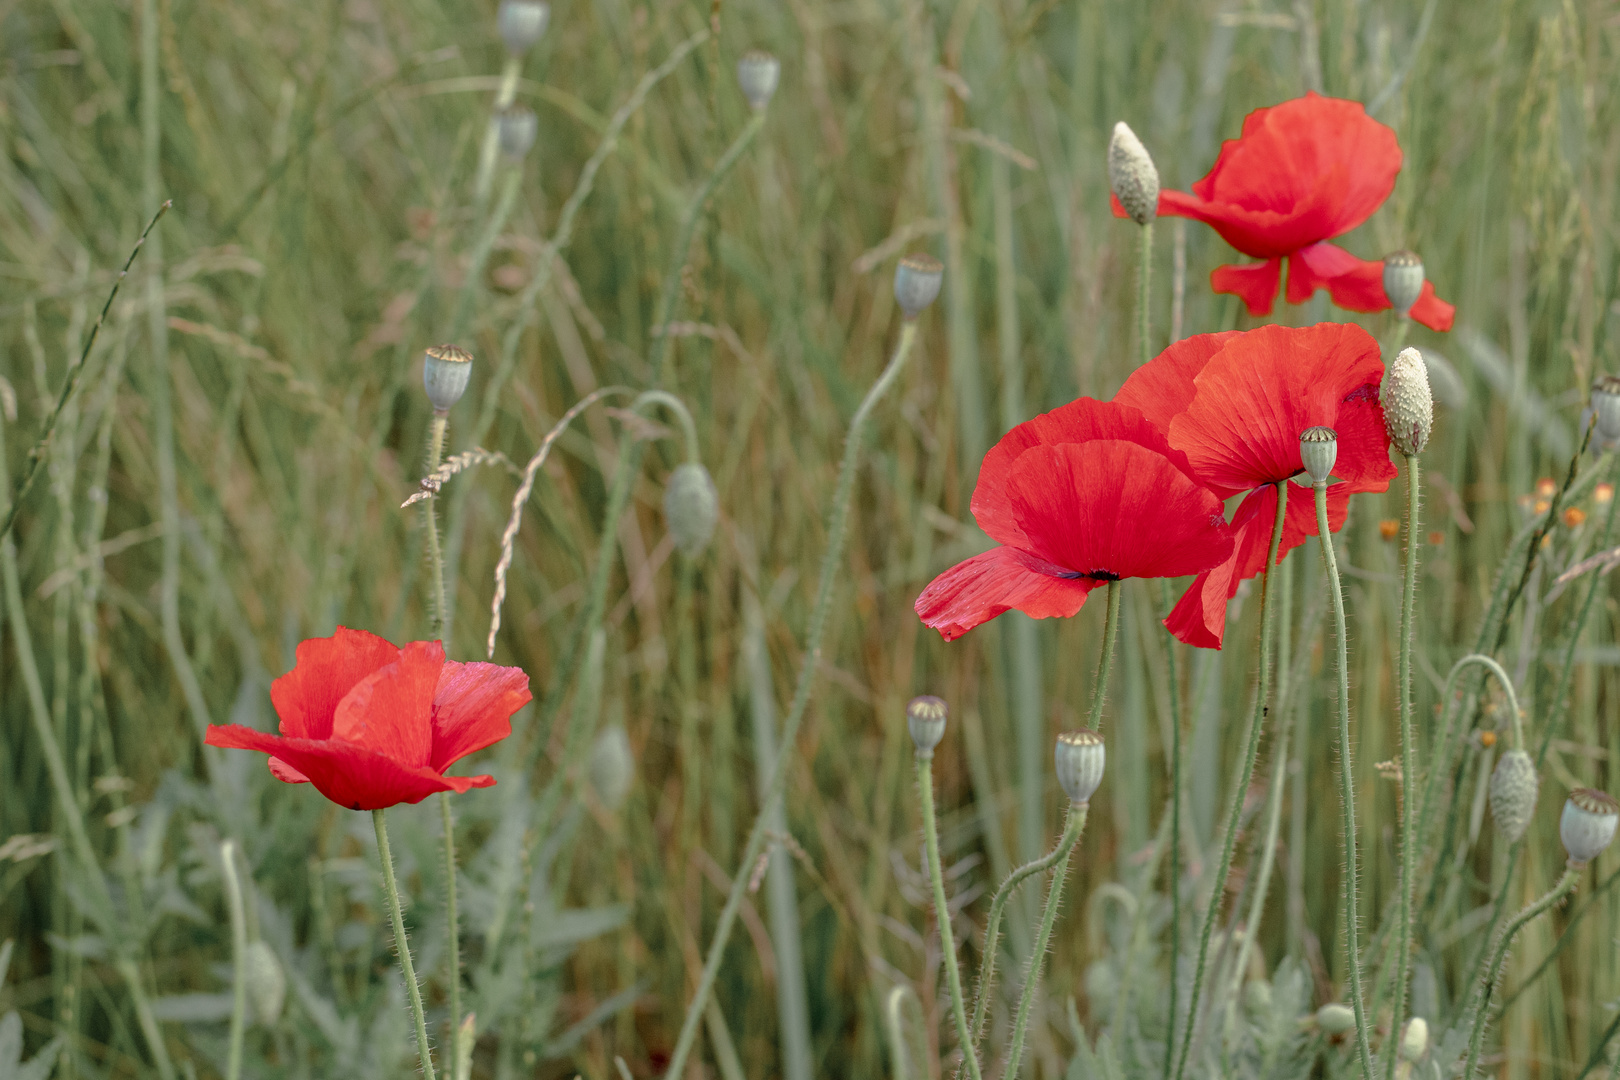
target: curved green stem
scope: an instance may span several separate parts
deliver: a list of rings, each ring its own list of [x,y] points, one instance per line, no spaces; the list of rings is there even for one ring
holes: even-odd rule
[[[1240,756],[1232,790],[1221,857],[1216,870],[1202,928],[1186,1023],[1174,1075],[1179,1080],[1184,1074],[1189,1056],[1205,974],[1213,925],[1220,915],[1226,879],[1230,870],[1242,808],[1252,776],[1267,708],[1270,674],[1270,659],[1273,618],[1271,591],[1285,519],[1289,482],[1285,480],[1275,484],[1277,499],[1275,515],[1261,591],[1261,628],[1256,697],[1246,744]]]
[[[245,1029],[246,997],[246,970],[247,932],[244,900],[235,862],[235,841],[227,840],[222,843],[220,851],[223,880],[227,897],[232,935],[233,957],[233,999],[228,1038],[226,1080],[240,1080]]]
[[[950,913],[943,880],[933,796],[932,767],[933,753],[916,754],[916,777],[922,816],[928,871],[932,887],[936,918],[941,941],[942,962],[946,975],[953,1018],[970,1080],[981,1080],[981,1072],[971,1030],[968,1025]]]
[[[448,340],[457,342],[465,336],[471,318],[473,306],[483,280],[483,271],[495,243],[510,217],[515,206],[522,179],[522,167],[514,165],[509,167],[496,205],[485,227],[479,234],[471,251],[454,312]]]
[[[1572,892],[1578,882],[1583,864],[1569,865],[1555,887],[1545,895],[1528,906],[1506,926],[1500,937],[1487,974],[1476,993],[1478,1003],[1471,1034],[1468,1058],[1462,1076],[1464,1080],[1472,1080],[1476,1067],[1489,1012],[1489,1002],[1514,936],[1525,926]]]
[[[684,436],[687,462],[697,462],[700,458],[700,449],[696,425],[688,408],[679,397],[665,390],[647,390],[637,396],[631,407],[633,411],[640,413],[647,407],[653,405],[662,405],[677,416]]]
[[[1413,737],[1412,661],[1417,574],[1417,534],[1420,498],[1420,468],[1418,454],[1406,454],[1407,476],[1407,502],[1405,528],[1405,569],[1400,628],[1400,647],[1398,667],[1398,695],[1402,754],[1401,869],[1397,919],[1396,974],[1391,1032],[1399,1032],[1404,1018],[1412,933],[1412,909],[1415,884],[1417,835],[1414,831],[1415,756]],[[1391,1080],[1396,1066],[1396,1038],[1389,1038],[1384,1049],[1386,1071]],[[1403,318],[1397,332],[1402,333],[1406,325]]]
[[[851,419],[828,525],[828,547],[821,564],[818,587],[792,703],[781,730],[781,741],[756,818],[738,865],[745,869],[755,864],[766,841],[768,814],[773,801],[779,799],[819,665],[822,640],[840,567],[865,425],[877,404],[897,380],[915,341],[918,324],[912,320],[905,321],[894,355]],[[707,1000],[711,993],[731,930],[739,913],[747,885],[748,873],[737,873],[717,923],[696,991],[689,1005],[665,1077],[682,1078]],[[971,1050],[971,1045],[964,1041],[964,1050]]]
[[[1344,891],[1346,916],[1348,967],[1352,1001],[1357,1027],[1357,1046],[1364,1078],[1374,1077],[1362,977],[1359,942],[1359,918],[1357,908],[1358,872],[1352,748],[1350,739],[1348,645],[1343,593],[1327,511],[1326,482],[1313,484],[1319,530],[1318,534],[1326,571],[1336,634],[1338,689],[1339,736],[1341,760],[1341,795],[1344,837]]]
[[[1068,843],[1060,843],[1061,855],[1056,864],[1047,896],[1037,937],[1030,955],[1029,970],[1021,993],[1004,1074],[1004,1080],[1016,1080],[1021,1064],[1029,1016],[1040,977],[1066,878],[1067,869],[1074,845],[1083,829],[1088,812],[1088,802],[1070,805],[1068,822],[1063,838]],[[1118,587],[1115,581],[1110,588]]]
[[[388,837],[384,809],[372,810],[386,893],[390,910],[397,949],[415,1025],[422,1073],[426,1080],[434,1080],[435,1075],[433,1067],[420,991],[410,954]]]

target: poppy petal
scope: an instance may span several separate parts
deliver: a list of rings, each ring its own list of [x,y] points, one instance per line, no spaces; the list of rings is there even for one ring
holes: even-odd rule
[[[1250,315],[1256,317],[1268,316],[1273,308],[1280,278],[1281,258],[1273,257],[1262,263],[1218,266],[1211,274],[1211,287],[1214,292],[1238,296],[1245,304]]]
[[[269,771],[278,779],[286,783],[292,784],[309,783],[309,778],[277,757],[272,756],[268,758]]]
[[[280,733],[289,737],[324,739],[331,735],[333,720],[339,701],[366,676],[397,659],[400,650],[386,640],[366,632],[339,626],[332,637],[307,639],[297,645],[295,667],[271,682],[271,698],[280,720]]]
[[[446,662],[440,672],[432,707],[432,750],[428,765],[439,773],[461,758],[490,746],[511,734],[510,717],[532,699],[527,676],[521,669],[480,662],[470,663]]]
[[[1167,430],[1173,417],[1186,409],[1195,392],[1194,379],[1213,356],[1231,339],[1238,336],[1238,330],[1192,336],[1173,343],[1152,360],[1138,368],[1129,376],[1113,400],[1117,403],[1133,406],[1161,430]]]
[[[1218,650],[1222,648],[1225,623],[1226,600],[1237,586],[1231,584],[1231,566],[1225,563],[1198,575],[1163,622],[1166,628],[1178,640],[1191,646]]]
[[[932,580],[913,605],[923,623],[938,630],[947,642],[1009,610],[1018,609],[1033,618],[1071,617],[1081,609],[1089,592],[1105,583],[1091,579],[1057,577],[1031,569],[1029,557],[1011,547],[999,546],[956,565]]]
[[[1446,332],[1451,330],[1454,322],[1455,306],[1437,298],[1432,282],[1425,280],[1420,295],[1409,314],[1411,319],[1437,332]]]
[[[441,642],[416,641],[405,645],[396,661],[367,676],[346,695],[335,710],[332,736],[384,755],[408,768],[427,766],[433,745],[431,717],[436,688],[445,660]]]

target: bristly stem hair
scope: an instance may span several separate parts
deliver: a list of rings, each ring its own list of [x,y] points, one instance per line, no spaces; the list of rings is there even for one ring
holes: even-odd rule
[[[960,963],[957,957],[949,905],[944,886],[933,794],[932,765],[933,753],[932,749],[916,754],[916,777],[922,820],[928,873],[931,883],[937,927],[940,935],[941,963],[945,971],[952,1015],[969,1080],[981,1080],[982,1075],[975,1046],[975,1040],[967,1018],[961,983]],[[1032,955],[1032,964],[1039,965],[1039,950]]]
[[[1414,796],[1416,766],[1413,725],[1412,663],[1417,577],[1417,563],[1420,492],[1420,468],[1418,454],[1404,454],[1407,471],[1407,505],[1404,525],[1405,559],[1401,614],[1397,685],[1401,740],[1401,813],[1400,842],[1401,860],[1397,920],[1395,982],[1391,1030],[1398,1033],[1404,1018],[1413,926],[1412,912],[1415,882],[1418,835],[1414,830],[1416,810]],[[1396,1038],[1390,1038],[1384,1049],[1386,1074],[1393,1080],[1397,1061]]]
[[[414,1022],[423,1077],[427,1080],[435,1080],[420,989],[414,970],[407,939],[402,910],[389,842],[384,808],[372,811],[383,876],[397,950]]]

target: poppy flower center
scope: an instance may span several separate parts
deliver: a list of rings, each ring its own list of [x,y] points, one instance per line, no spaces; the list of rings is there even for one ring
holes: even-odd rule
[[[1123,580],[1120,575],[1108,570],[1100,569],[1094,569],[1086,572],[1065,570],[1054,575],[1064,579],[1084,579],[1107,582]]]

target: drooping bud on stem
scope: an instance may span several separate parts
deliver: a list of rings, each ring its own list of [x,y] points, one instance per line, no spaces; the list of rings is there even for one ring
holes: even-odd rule
[[[1108,171],[1112,191],[1129,216],[1139,225],[1149,224],[1156,218],[1160,187],[1159,175],[1149,153],[1129,126],[1123,121],[1116,123],[1108,151]]]
[[[936,696],[924,695],[913,698],[908,704],[906,711],[908,730],[919,758],[931,758],[944,733],[948,716],[948,708],[944,700]]]
[[[1383,275],[1384,292],[1398,318],[1408,318],[1411,309],[1420,296],[1425,279],[1425,272],[1421,257],[1408,250],[1400,250],[1387,255],[1384,260]]]
[[[281,1016],[287,987],[286,976],[272,949],[261,939],[248,944],[243,957],[247,998],[252,1008],[253,1015],[259,1024],[268,1027],[274,1026]]]
[[[464,394],[469,383],[473,356],[454,345],[446,344],[428,348],[425,353],[423,380],[426,394],[437,415],[444,417]]]
[[[1509,843],[1515,842],[1524,834],[1531,820],[1539,787],[1539,781],[1532,758],[1522,749],[1512,749],[1503,755],[1492,774],[1489,786],[1489,805],[1497,827]]]
[[[667,526],[677,549],[690,558],[695,557],[705,549],[714,533],[719,517],[718,494],[710,473],[702,463],[688,461],[671,472],[664,494],[664,509]]]
[[[1620,803],[1605,792],[1588,788],[1579,788],[1572,791],[1565,804],[1560,821],[1560,834],[1571,864],[1583,864],[1590,861],[1603,851],[1612,840],[1620,820]]]
[[[1596,420],[1597,432],[1605,441],[1612,442],[1620,439],[1620,377],[1606,373],[1595,379],[1592,387],[1591,404]]]
[[[1343,1035],[1356,1029],[1355,1013],[1352,1007],[1339,1003],[1329,1003],[1320,1007],[1315,1014],[1316,1023],[1322,1033],[1329,1036]]]
[[[497,118],[498,139],[501,152],[511,162],[519,162],[526,156],[536,139],[538,124],[536,113],[526,107],[512,106],[500,112]]]
[[[497,13],[497,27],[509,53],[514,57],[520,56],[533,46],[544,33],[549,23],[550,5],[543,0],[502,0]]]
[[[1425,363],[1419,350],[1407,347],[1400,352],[1385,372],[1380,389],[1380,402],[1384,410],[1386,429],[1392,442],[1401,453],[1410,456],[1420,453],[1428,441],[1433,425],[1433,400]]]
[[[741,90],[751,109],[755,111],[763,110],[769,103],[778,87],[780,76],[780,62],[773,54],[756,48],[745,53],[738,62],[737,75]]]
[[[1330,477],[1337,457],[1337,435],[1333,429],[1323,426],[1313,426],[1300,434],[1300,447],[1302,464],[1314,483],[1325,483]]]
[[[1063,733],[1058,736],[1055,749],[1055,764],[1059,783],[1073,805],[1085,805],[1100,785],[1105,771],[1106,749],[1103,739],[1097,732],[1085,728]]]
[[[897,267],[894,282],[894,295],[907,321],[913,320],[937,298],[942,284],[943,264],[927,254],[913,253],[902,258]]]

